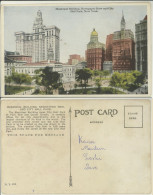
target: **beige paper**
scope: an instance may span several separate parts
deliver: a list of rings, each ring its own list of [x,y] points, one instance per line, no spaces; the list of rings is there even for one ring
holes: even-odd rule
[[[23,100],[19,101],[15,100],[6,100],[2,101],[2,191],[5,194],[49,194],[54,194],[93,193],[151,193],[151,100],[100,100],[94,99],[92,100]]]

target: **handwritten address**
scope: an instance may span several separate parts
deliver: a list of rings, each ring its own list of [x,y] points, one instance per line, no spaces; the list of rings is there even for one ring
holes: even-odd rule
[[[97,170],[98,168],[97,163],[96,165],[96,161],[102,161],[103,157],[102,159],[102,152],[106,150],[106,149],[100,146],[98,146],[94,140],[91,140],[87,139],[80,135],[78,135],[78,142],[81,147],[80,148],[83,153],[82,152],[82,157],[85,162],[84,170]]]

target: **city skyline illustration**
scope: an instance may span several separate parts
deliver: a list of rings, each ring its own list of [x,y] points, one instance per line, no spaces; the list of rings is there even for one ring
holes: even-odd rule
[[[15,32],[23,31],[26,33],[32,33],[33,24],[39,9],[42,13],[43,24],[46,26],[50,26],[55,25],[60,29],[60,62],[67,62],[70,54],[78,54],[85,57],[85,52],[87,48],[87,45],[90,40],[90,35],[94,27],[98,34],[99,41],[106,44],[106,39],[107,35],[114,33],[116,31],[120,31],[120,24],[123,12],[126,23],[126,29],[131,29],[135,36],[135,24],[139,23],[144,18],[147,13],[147,7],[143,5],[135,6],[124,6],[97,6],[99,9],[97,12],[91,11],[90,7],[96,9],[96,6],[78,6],[65,6],[61,7],[53,6],[55,7],[37,6],[24,6],[5,7],[4,12],[4,35],[5,33],[4,42],[4,49],[11,51],[16,51]],[[84,11],[81,12],[77,11],[71,12],[70,8],[77,8]]]

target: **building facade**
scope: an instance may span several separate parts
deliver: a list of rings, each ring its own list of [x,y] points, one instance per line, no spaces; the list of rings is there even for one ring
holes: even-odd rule
[[[23,61],[18,61],[18,62],[13,60],[6,57],[5,58],[5,76],[10,76],[12,75],[12,71],[14,71],[17,73],[23,74],[27,74],[33,77],[36,75],[36,70],[45,69],[43,68],[48,67],[52,68],[52,71],[57,72],[61,75],[60,76],[61,82],[65,83],[74,82],[75,80],[75,75],[76,69],[80,69],[84,68],[85,64],[80,64],[82,63],[75,65],[64,64],[53,61],[52,62],[48,61],[37,62],[31,63],[27,63]]]
[[[139,23],[135,25],[135,44],[136,60],[136,70],[143,72],[147,75],[148,70],[147,55],[147,16],[145,16],[145,18]]]
[[[75,78],[76,66],[74,65],[63,65],[62,68],[62,75],[63,73],[62,79],[63,83],[72,82],[76,81],[75,80]]]
[[[87,45],[86,55],[87,67],[94,70],[103,70],[103,63],[105,59],[105,45],[102,43],[98,41],[98,34],[95,30],[94,28],[93,30],[90,37],[90,41]]]
[[[20,62],[12,64],[12,66],[15,72],[20,73],[27,74],[31,76],[32,77],[36,75],[36,72],[34,71],[38,70],[46,68],[44,67],[48,67],[53,68],[51,69],[55,72],[58,72],[61,76],[62,78],[62,65],[61,63],[51,62],[48,63],[48,61],[44,61],[44,62],[27,63],[22,63]],[[6,76],[8,76],[7,73]]]
[[[112,61],[104,61],[103,65],[103,69],[104,71],[107,70],[111,75],[112,73],[113,68]]]
[[[68,64],[73,65],[75,65],[79,63],[80,61],[81,63],[81,59],[80,55],[76,54],[72,54],[74,55],[70,55],[68,60]]]
[[[42,14],[40,10],[39,10],[35,19],[33,26],[33,31],[32,33],[18,32],[15,33],[16,39],[16,51],[20,53],[20,55],[25,55],[32,56],[32,61],[34,62],[38,62],[46,60],[48,60],[48,56],[51,49],[53,52],[53,60],[57,62],[59,62],[60,58],[60,29],[55,26],[46,27],[43,23]]]
[[[113,36],[112,49],[112,56],[113,70],[116,71],[122,72],[127,71],[135,70],[135,49],[134,36],[133,32],[129,29],[126,29],[126,24],[123,13],[122,15],[121,24],[121,30],[119,31],[114,32]]]
[[[112,61],[112,53],[113,39],[113,34],[109,34],[111,35],[107,35],[106,42],[106,53],[105,60],[108,61]]]
[[[75,65],[77,71],[78,68],[79,69],[83,69],[87,67],[87,63],[84,61],[80,62],[79,63]]]
[[[31,63],[32,61],[32,56],[20,55],[7,55],[8,58],[16,61],[22,61],[27,63]]]
[[[15,71],[15,67],[24,66],[24,64],[27,62],[23,61],[16,61],[7,57],[8,56],[5,56],[4,61],[5,66],[4,71],[4,75],[7,76],[11,76],[13,71]]]

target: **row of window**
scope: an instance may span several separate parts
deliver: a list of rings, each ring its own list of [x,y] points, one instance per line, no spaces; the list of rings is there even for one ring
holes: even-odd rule
[[[147,23],[139,25],[136,26],[136,31],[146,30],[147,28]]]
[[[36,69],[16,69],[15,72],[29,74],[34,74]],[[71,76],[75,75],[71,73],[67,73],[67,74],[64,75],[66,76]],[[10,72],[10,69],[6,69],[9,70]],[[54,71],[55,71],[55,70],[54,69]]]
[[[43,38],[41,39],[45,39],[45,35],[40,35],[42,36],[38,35],[34,35],[36,36],[16,36],[16,41],[24,41],[22,40],[27,41],[32,41],[34,39],[39,40],[37,39]],[[48,33],[47,36],[48,38]],[[51,38],[51,33],[50,36]],[[58,38],[58,37],[57,36],[57,38]]]

